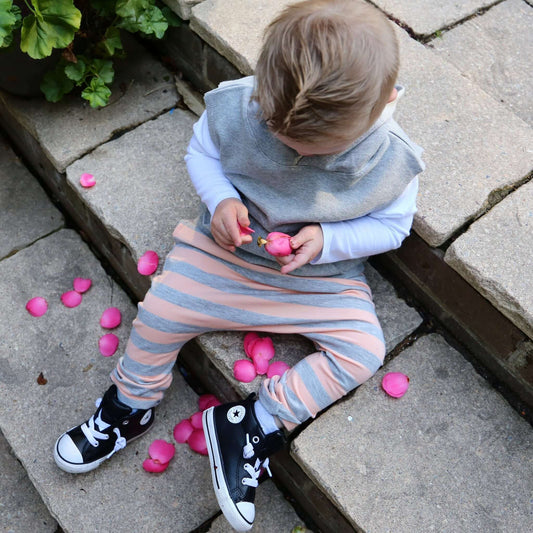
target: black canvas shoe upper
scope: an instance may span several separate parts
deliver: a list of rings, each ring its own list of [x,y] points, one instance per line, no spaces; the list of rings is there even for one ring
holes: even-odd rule
[[[154,418],[153,409],[143,410],[139,409],[132,413],[132,409],[118,400],[116,386],[112,385],[97,406],[97,410],[91,418],[82,424],[71,429],[59,437],[55,445],[54,456],[59,467],[68,472],[75,473],[86,472],[95,468],[116,452],[125,447],[129,441],[144,434],[152,425]]]
[[[283,447],[285,440],[282,432],[278,431],[265,435],[256,417],[254,407],[255,395],[251,394],[245,401],[225,404],[207,410],[204,414],[204,429],[210,460],[214,487],[221,509],[233,528],[239,531],[246,531],[252,527],[255,514],[254,502],[256,489],[262,467],[270,473],[268,466],[268,457]]]

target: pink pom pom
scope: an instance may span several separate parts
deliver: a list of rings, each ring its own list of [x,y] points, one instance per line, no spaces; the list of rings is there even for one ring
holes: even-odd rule
[[[99,342],[98,340],[99,349],[102,355],[106,357],[112,356],[116,351],[118,347],[119,343],[119,339],[116,335],[112,333],[108,333],[100,337]]]
[[[207,455],[207,447],[205,437],[203,430],[199,429],[195,429],[190,436],[188,440],[188,444],[191,449],[192,450],[202,455]]]
[[[157,269],[159,261],[159,257],[155,251],[147,251],[138,259],[137,269],[140,274],[145,275],[150,275],[154,273]]]
[[[92,284],[92,280],[87,278],[82,278],[78,277],[73,280],[73,287],[76,292],[81,293],[79,294],[84,293],[90,288]]]
[[[174,428],[173,433],[174,439],[179,443],[183,443],[187,442],[190,436],[194,429],[189,419],[184,419],[177,424]]]
[[[89,188],[94,186],[96,182],[95,177],[91,174],[87,173],[83,173],[80,178],[80,184],[85,188]]]
[[[201,429],[203,428],[202,417],[203,412],[199,411],[197,413],[193,414],[190,418],[191,425],[192,425],[194,429]]]
[[[30,314],[35,317],[39,317],[43,315],[47,312],[48,306],[46,299],[42,297],[34,297],[28,301],[25,307]]]
[[[263,357],[269,361],[275,356],[275,351],[272,339],[269,337],[264,337],[255,341],[250,347],[251,354],[251,358],[255,360],[256,357]]]
[[[82,295],[78,292],[74,290],[68,291],[61,295],[61,300],[64,305],[69,308],[73,308],[77,306],[81,303],[82,299]]]
[[[155,461],[162,463],[167,463],[174,457],[175,453],[175,447],[173,444],[161,439],[156,439],[150,444],[148,451],[149,456]]]
[[[253,381],[257,374],[254,365],[251,361],[247,360],[236,360],[233,366],[233,373],[235,378],[239,381],[246,383]]]
[[[254,357],[253,361],[257,374],[262,375],[266,374],[269,366],[269,359],[263,356],[259,355],[255,357]]]
[[[153,459],[149,458],[144,461],[142,465],[144,470],[151,473],[160,473],[164,471],[168,467],[169,463],[160,463],[157,461]]]
[[[211,394],[204,394],[199,397],[198,401],[199,411],[203,411],[211,407],[215,407],[216,406],[221,405],[221,402],[217,399],[215,395]]]
[[[282,361],[276,361],[271,364],[268,368],[267,373],[267,378],[271,378],[276,375],[281,376],[288,370],[291,369],[289,365]]]
[[[398,372],[389,372],[384,375],[382,381],[382,387],[387,394],[395,398],[399,398],[403,396],[407,391],[409,387],[409,378],[405,374]]]
[[[250,332],[245,335],[243,343],[244,349],[245,352],[248,357],[252,358],[251,353],[251,346],[254,342],[260,338],[258,334],[254,332]]]
[[[112,329],[118,327],[121,322],[121,313],[119,309],[115,307],[112,307],[105,310],[102,315],[100,319],[100,323],[101,327],[108,329]]]

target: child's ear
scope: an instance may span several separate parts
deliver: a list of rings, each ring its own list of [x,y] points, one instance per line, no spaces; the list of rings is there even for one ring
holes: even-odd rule
[[[392,90],[389,98],[387,103],[389,103],[393,101],[397,98],[398,94],[398,92],[396,88],[392,88],[394,89]]]

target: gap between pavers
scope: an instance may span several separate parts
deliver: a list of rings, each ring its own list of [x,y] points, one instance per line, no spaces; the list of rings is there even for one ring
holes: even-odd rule
[[[446,252],[445,261],[461,274],[464,278],[525,333],[533,340],[533,271],[532,267],[533,247],[533,180],[510,194],[489,212],[471,225],[467,232],[453,242]]]
[[[351,520],[355,528],[367,531],[406,533],[427,531],[475,533],[482,531],[528,532],[531,525],[531,495],[533,488],[532,430],[494,389],[474,371],[473,367],[439,335],[433,334],[422,338],[395,358],[349,399],[336,405],[302,432],[293,443],[292,456]],[[410,377],[410,388],[404,397],[397,399],[389,398],[380,387],[383,374],[390,371],[403,372]]]
[[[26,533],[30,532],[53,533],[57,531],[57,523],[51,516],[28,478],[24,469],[12,453],[7,442],[0,432],[0,470],[2,474],[0,478],[0,531],[8,533]]]
[[[62,214],[51,203],[35,178],[22,164],[9,145],[4,136],[0,130],[0,227],[2,231],[0,238],[0,260],[30,244],[35,240],[62,227],[64,223]]]
[[[97,340],[105,331],[99,325],[100,314],[109,306],[117,306],[123,312],[123,323],[116,332],[124,346],[136,308],[120,288],[106,274],[77,234],[70,230],[61,230],[0,263],[0,328],[1,334],[0,387],[0,428],[51,512],[66,532],[131,531],[134,516],[136,531],[190,531],[218,512],[212,488],[207,458],[190,451],[187,446],[177,446],[177,454],[167,471],[160,475],[147,474],[142,467],[150,442],[157,437],[171,441],[174,424],[197,411],[197,396],[177,374],[172,388],[157,412],[155,426],[148,436],[134,442],[94,472],[77,476],[59,471],[53,460],[53,443],[62,432],[88,418],[95,411],[94,402],[110,384],[108,374],[116,363],[116,357],[104,358],[98,353]],[[60,303],[60,294],[72,288],[73,277],[91,277],[94,285],[84,296],[80,306],[69,310]],[[50,308],[43,317],[33,318],[25,310],[25,303],[36,294],[46,297]],[[41,371],[48,382],[39,386],[37,379]]]
[[[498,101],[503,103],[529,125],[533,127],[533,106],[529,80],[533,79],[533,39],[530,31],[533,26],[533,8],[522,0],[508,0],[495,6],[481,16],[474,18],[434,39],[431,43],[432,48],[442,57],[454,65],[467,77],[475,82]]]

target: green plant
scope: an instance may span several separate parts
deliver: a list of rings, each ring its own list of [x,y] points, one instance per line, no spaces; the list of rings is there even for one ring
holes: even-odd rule
[[[122,40],[122,32],[138,33],[146,37],[162,39],[169,25],[179,26],[180,20],[167,6],[159,7],[154,0],[0,0],[0,48],[14,46],[14,37],[20,28],[20,49],[34,59],[42,59],[51,55],[54,49],[62,49],[61,56],[53,69],[45,74],[40,87],[48,101],[56,102],[76,87],[81,91],[81,95],[93,108],[107,105],[111,92],[110,86],[114,77],[113,58],[125,56]]]

